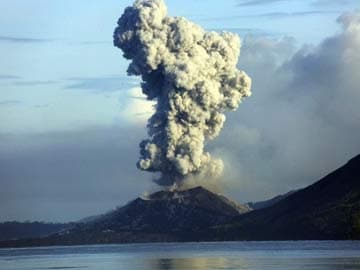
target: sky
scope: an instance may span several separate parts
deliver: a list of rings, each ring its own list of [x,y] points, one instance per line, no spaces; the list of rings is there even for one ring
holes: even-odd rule
[[[126,76],[127,63],[119,49],[113,47],[112,35],[117,21],[126,6],[131,5],[132,1],[116,0],[99,1],[91,0],[1,0],[0,5],[0,159],[0,221],[15,220],[73,221],[91,215],[103,213],[127,202],[146,192],[152,192],[159,188],[152,182],[153,174],[138,171],[135,165],[139,155],[139,142],[146,137],[146,122],[153,110],[153,103],[145,100],[139,87],[140,79]],[[252,96],[246,99],[237,111],[229,113],[222,134],[207,145],[207,150],[226,161],[223,179],[224,193],[239,202],[263,200],[290,190],[305,187],[343,164],[352,157],[360,153],[360,108],[360,2],[356,0],[254,0],[192,1],[166,0],[170,16],[183,16],[209,30],[236,32],[242,37],[242,48],[238,66],[249,74],[253,81]]]

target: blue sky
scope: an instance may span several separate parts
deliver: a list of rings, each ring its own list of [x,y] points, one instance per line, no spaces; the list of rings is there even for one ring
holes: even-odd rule
[[[0,220],[20,219],[74,220],[83,216],[100,213],[154,188],[149,174],[138,172],[135,167],[140,139],[145,137],[146,118],[151,114],[151,103],[144,100],[140,92],[138,79],[126,76],[127,63],[119,50],[112,46],[112,35],[118,18],[132,1],[58,0],[1,0],[0,6],[0,127],[0,184],[4,187],[0,193],[1,200]],[[190,1],[166,0],[171,16],[184,16],[209,30],[227,30],[239,33],[243,39],[244,47],[240,64],[254,79],[254,95],[237,114],[230,116],[229,123],[234,123],[234,130],[225,128],[223,137],[209,147],[229,161],[237,170],[227,174],[227,178],[241,178],[233,192],[227,191],[232,197],[241,201],[263,199],[310,183],[360,150],[353,137],[347,139],[349,144],[337,146],[337,154],[323,162],[323,166],[313,166],[313,161],[326,154],[343,134],[335,133],[327,120],[315,120],[304,112],[315,110],[314,102],[320,106],[316,97],[327,94],[319,90],[296,98],[297,108],[286,103],[277,104],[283,111],[262,105],[268,94],[284,86],[278,71],[283,68],[300,71],[299,65],[303,63],[305,71],[317,65],[304,61],[314,54],[314,59],[323,59],[315,53],[329,48],[325,40],[347,34],[356,36],[358,32],[344,29],[336,19],[342,14],[360,9],[360,2],[355,0],[258,0]],[[324,144],[315,144],[316,153],[303,151],[295,154],[291,149],[278,146],[292,135],[297,149],[318,134],[332,134]],[[286,115],[294,115],[303,129],[314,130],[299,138],[297,127],[287,129],[288,133],[278,128],[282,123],[291,124]],[[360,103],[350,92],[337,98],[338,106],[357,107]],[[231,147],[223,143],[235,131],[243,140],[236,152],[228,153]],[[344,133],[357,135],[359,128],[339,118],[335,126],[342,122]],[[268,175],[281,167],[285,159],[294,160],[283,173]],[[315,83],[305,86],[291,82],[292,89],[323,88]],[[270,73],[277,85],[268,87],[260,81]],[[272,97],[278,95],[289,103],[295,97],[285,92],[276,92]],[[283,121],[271,119],[265,123],[259,115],[273,113]],[[60,219],[50,208],[65,214]],[[346,115],[356,115],[357,111],[349,109]],[[242,121],[241,114],[247,119],[243,125],[235,126]],[[259,164],[259,173],[254,168],[254,164]],[[310,129],[313,124],[322,129]],[[342,110],[331,119],[341,116]],[[238,157],[243,151],[247,156]],[[35,206],[28,211],[28,205]],[[271,160],[266,163],[267,155]],[[260,107],[270,111],[261,111]],[[307,159],[312,154],[314,159]]]

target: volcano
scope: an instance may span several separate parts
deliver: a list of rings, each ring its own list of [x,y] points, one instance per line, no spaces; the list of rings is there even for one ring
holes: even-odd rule
[[[103,215],[81,221],[69,228],[42,238],[0,242],[0,247],[100,244],[115,243],[166,242],[200,241],[267,240],[331,240],[360,239],[360,154],[340,168],[331,173],[315,183],[303,189],[286,194],[280,198],[270,200],[257,209],[252,209],[247,205],[238,204],[219,194],[214,193],[201,187],[180,191],[162,191],[156,192],[144,198],[140,197],[115,210]]]
[[[246,205],[242,205],[230,200],[222,195],[214,193],[202,187],[197,187],[191,189],[180,191],[162,191],[156,192],[144,198],[140,197],[130,202],[126,205],[108,213],[91,219],[86,222],[81,222],[69,229],[64,230],[46,237],[34,239],[20,240],[12,242],[7,242],[10,246],[16,243],[17,246],[67,245],[90,244],[152,242],[189,241],[196,238],[199,233],[207,228],[230,222],[234,217],[252,210]],[[1,245],[5,246],[7,245],[4,241]]]
[[[155,241],[180,240],[187,235],[192,234],[209,227],[218,225],[229,221],[240,214],[246,213],[251,210],[249,207],[237,204],[223,196],[211,192],[201,187],[197,187],[192,189],[181,191],[159,191],[145,198],[140,197],[132,201],[123,207],[99,217],[92,221],[87,223],[81,224],[61,235],[84,235],[86,242],[93,242],[97,239],[109,239],[124,242],[133,242],[142,241],[148,238]]]

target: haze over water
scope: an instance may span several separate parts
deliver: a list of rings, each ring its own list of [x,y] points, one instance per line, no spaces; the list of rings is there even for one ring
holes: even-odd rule
[[[360,269],[360,241],[297,241],[295,242],[257,242],[181,243],[157,244],[106,245],[92,246],[27,248],[17,249],[0,249],[0,269],[9,270],[42,269],[79,269],[102,270],[145,270],[170,269],[174,270],[197,269],[254,269],[261,270],[284,269],[288,270],[307,269],[315,270]]]

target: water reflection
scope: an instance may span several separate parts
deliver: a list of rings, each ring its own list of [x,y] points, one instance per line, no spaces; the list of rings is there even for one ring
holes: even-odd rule
[[[246,269],[250,270],[254,269],[269,270],[276,270],[280,269],[293,270],[336,270],[340,269],[355,270],[360,270],[360,258],[309,258],[305,259],[295,258],[273,258],[269,257],[265,258],[253,258],[231,257],[192,257],[190,258],[172,258],[150,259],[143,260],[141,267],[139,264],[136,269],[140,270],[195,270],[236,269]]]
[[[176,270],[191,269],[198,270],[219,269],[247,269],[245,261],[241,259],[235,259],[237,260],[227,258],[219,257],[210,257],[212,258],[204,257],[191,257],[189,258],[166,258],[150,260],[149,259],[148,264],[149,262],[148,269],[156,270],[154,269],[163,270]]]
[[[110,270],[210,270],[220,269],[224,270],[228,269],[267,270],[336,270],[340,269],[355,270],[360,270],[360,242],[251,242],[182,244],[184,243],[127,245],[68,247],[31,248],[25,249],[0,249],[0,270],[69,269]]]

